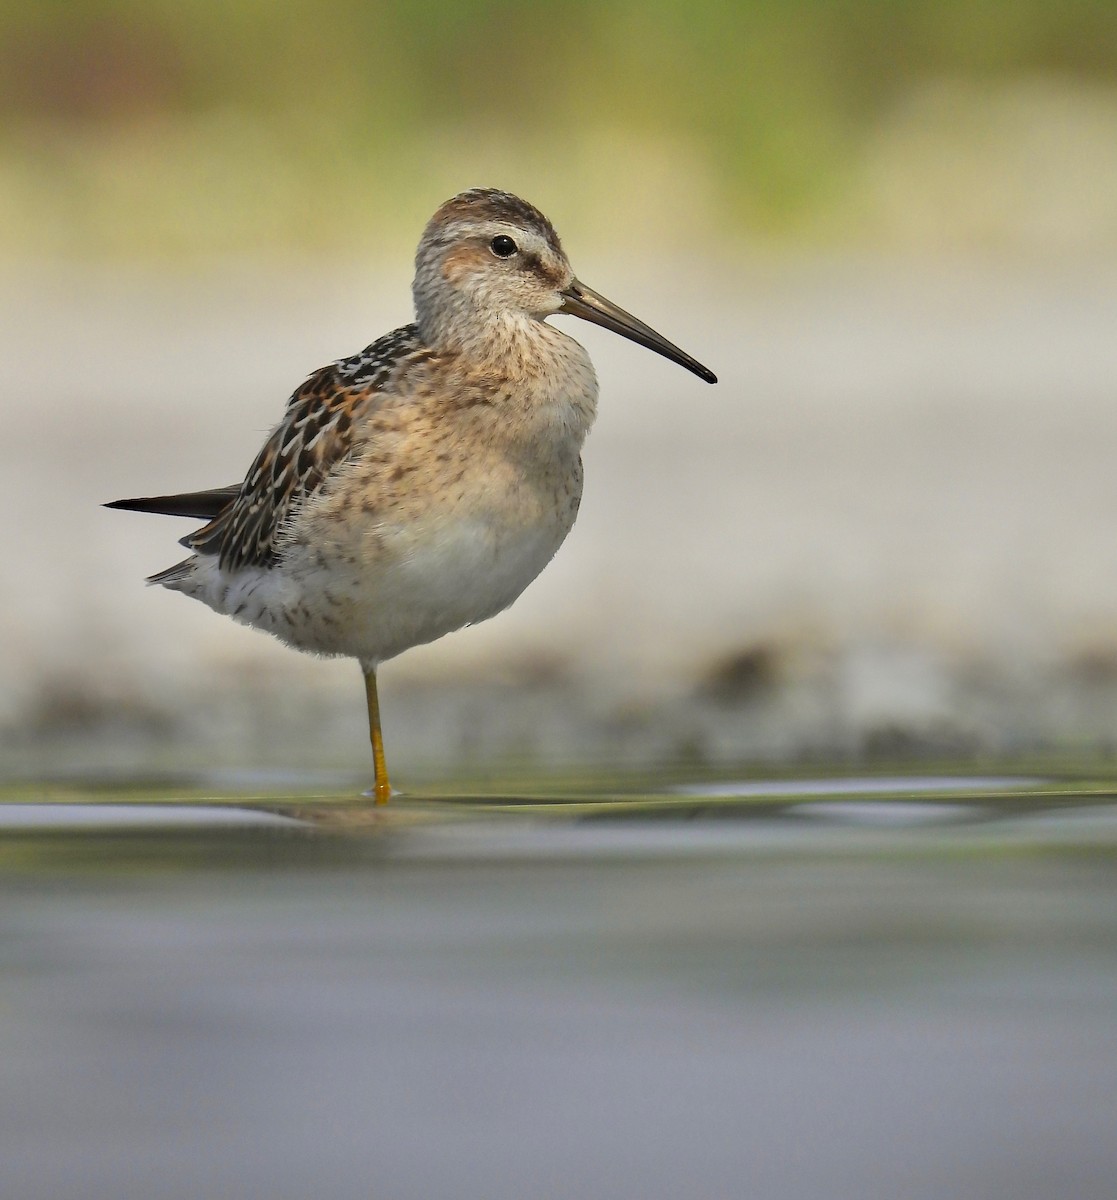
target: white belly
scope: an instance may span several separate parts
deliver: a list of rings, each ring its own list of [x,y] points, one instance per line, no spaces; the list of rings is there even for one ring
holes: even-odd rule
[[[352,656],[369,663],[381,662],[452,631],[492,617],[510,605],[551,560],[573,523],[576,506],[568,513],[556,514],[554,521],[509,527],[479,518],[440,523],[433,527],[379,527],[366,537],[376,550],[362,554],[356,547],[311,548],[271,568],[249,568],[224,576],[213,557],[196,559],[193,575],[172,586],[241,622],[266,631],[297,648],[314,653]]]
[[[410,530],[386,536],[391,549],[381,569],[370,579],[354,607],[355,627],[372,633],[368,650],[357,657],[387,659],[414,645],[426,643],[456,629],[488,619],[511,605],[554,556],[574,521],[570,520],[514,529],[501,529],[475,519],[441,527],[434,536],[418,536]]]

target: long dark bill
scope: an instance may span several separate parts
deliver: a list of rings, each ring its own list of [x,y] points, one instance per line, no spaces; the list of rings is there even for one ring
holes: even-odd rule
[[[574,315],[603,327],[639,344],[679,364],[710,384],[717,383],[717,377],[707,368],[639,320],[579,281],[575,280],[563,293],[564,302],[560,312]]]

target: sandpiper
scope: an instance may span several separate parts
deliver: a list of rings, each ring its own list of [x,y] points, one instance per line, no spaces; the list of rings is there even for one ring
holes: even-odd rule
[[[350,356],[319,369],[298,389],[241,483],[196,493],[118,500],[107,507],[195,518],[209,522],[182,540],[192,555],[148,579],[311,653],[356,657],[364,673],[377,803],[391,795],[382,739],[376,675],[379,664],[415,646],[495,615],[510,605],[551,559],[575,522],[582,489],[581,447],[595,416],[598,387],[591,361],[581,344],[545,321],[554,314],[571,314],[603,326],[682,365],[710,384],[717,379],[707,368],[576,278],[551,223],[537,208],[504,191],[474,188],[446,201],[429,221],[418,246],[413,293],[416,319]]]

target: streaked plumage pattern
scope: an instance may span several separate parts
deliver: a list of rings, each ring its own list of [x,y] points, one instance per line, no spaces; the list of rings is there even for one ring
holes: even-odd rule
[[[714,382],[713,374],[650,328],[576,280],[551,222],[529,203],[494,189],[473,189],[447,201],[431,219],[418,246],[414,289],[416,320],[312,374],[291,399],[241,484],[202,492],[118,501],[112,507],[196,517],[209,523],[183,539],[192,556],[150,579],[307,651],[358,657],[365,675],[378,802],[390,793],[383,753],[375,675],[379,663],[413,646],[494,615],[512,603],[551,558],[575,521],[582,489],[581,445],[596,415],[597,382],[585,349],[545,318],[564,311],[612,329]]]
[[[291,397],[284,417],[254,461],[234,501],[209,524],[183,540],[183,544],[200,554],[217,554],[223,571],[249,566],[270,566],[276,562],[275,539],[288,525],[296,510],[352,452],[357,423],[377,401],[392,373],[430,352],[424,347],[416,326],[411,324],[386,335],[357,355],[337,361],[315,372]]]

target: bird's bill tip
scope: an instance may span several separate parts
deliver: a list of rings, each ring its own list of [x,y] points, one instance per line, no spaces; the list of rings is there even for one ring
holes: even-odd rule
[[[717,382],[717,376],[706,367],[642,322],[576,279],[562,294],[564,302],[559,312],[574,315],[614,332],[679,364],[706,382],[712,384]]]

